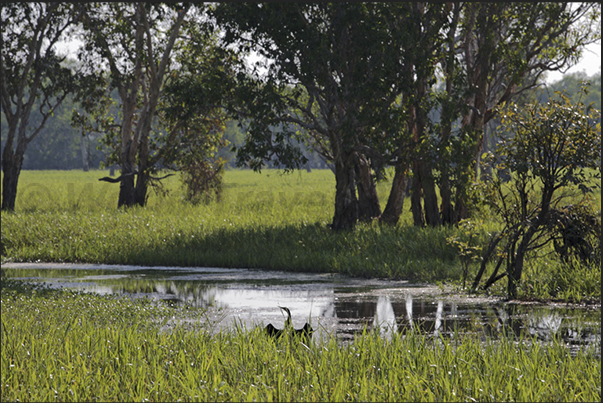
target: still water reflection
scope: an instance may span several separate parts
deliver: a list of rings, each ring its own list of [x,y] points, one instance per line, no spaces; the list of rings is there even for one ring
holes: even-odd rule
[[[235,321],[247,326],[273,324],[280,328],[284,319],[278,306],[290,307],[294,326],[299,328],[309,320],[319,335],[334,333],[341,339],[350,339],[365,328],[378,330],[385,338],[396,332],[408,332],[411,328],[427,334],[450,336],[476,331],[485,337],[496,338],[504,332],[516,334],[526,333],[545,341],[560,336],[573,349],[586,345],[600,345],[601,311],[544,306],[504,304],[487,298],[462,298],[444,293],[436,287],[417,286],[401,281],[365,280],[335,275],[293,273],[239,269],[155,267],[57,264],[4,264],[3,268],[9,278],[43,282],[53,287],[65,287],[103,294],[123,294],[134,298],[145,297],[198,307],[207,308],[214,316],[216,329],[232,326]]]

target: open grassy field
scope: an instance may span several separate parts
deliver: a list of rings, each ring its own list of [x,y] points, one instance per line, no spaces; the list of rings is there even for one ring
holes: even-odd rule
[[[273,341],[256,328],[214,334],[203,310],[183,305],[175,307],[149,301],[35,288],[19,281],[2,280],[1,298],[1,401],[480,401],[601,401],[600,344],[571,356],[561,341],[539,342],[528,336],[484,341],[478,334],[447,339],[412,333],[385,340],[370,332],[343,346],[333,337],[324,343],[313,342],[304,344],[292,339]],[[108,172],[23,172],[15,213],[2,213],[2,261],[96,262],[101,263],[238,267],[339,273],[369,277],[402,278],[417,282],[459,282],[462,271],[456,252],[445,240],[460,233],[454,228],[414,228],[407,208],[397,228],[384,228],[374,224],[362,224],[353,232],[334,233],[327,226],[333,215],[334,179],[330,171],[300,172],[285,176],[275,172],[226,171],[223,200],[194,206],[183,200],[177,176],[166,181],[167,195],[150,193],[148,207],[117,210],[118,186],[97,181]],[[547,259],[527,269],[522,296],[552,296],[571,299],[600,298],[600,269],[566,273],[558,263]],[[478,217],[476,240],[485,243],[496,222]],[[386,182],[379,189],[383,203],[388,191]]]
[[[116,209],[119,185],[99,182],[98,178],[108,175],[108,171],[24,171],[21,176],[15,213],[2,213],[2,260],[18,261],[75,262],[180,266],[238,267],[315,272],[332,272],[356,276],[404,279],[416,282],[459,282],[463,273],[456,251],[446,240],[453,235],[464,236],[455,228],[418,228],[413,226],[408,199],[400,223],[396,228],[382,227],[375,223],[359,225],[355,231],[337,233],[327,228],[332,219],[335,182],[333,172],[326,170],[300,171],[286,175],[274,170],[265,170],[261,174],[243,170],[226,171],[222,200],[194,206],[184,200],[177,175],[164,180],[164,192],[150,192],[147,206],[143,208]],[[531,297],[580,298],[600,298],[600,271],[585,269],[583,273],[569,273],[554,259],[545,257],[526,269],[522,293]],[[472,243],[486,244],[490,232],[497,230],[497,222],[491,217],[476,217]],[[378,189],[382,203],[386,201],[390,183],[383,182]],[[477,268],[475,263],[469,270],[469,279]],[[595,201],[600,209],[600,194]]]
[[[333,215],[334,175],[327,170],[282,175],[277,171],[265,171],[261,174],[245,171],[228,171],[225,176],[222,201],[194,206],[183,200],[177,177],[170,177],[165,186],[169,195],[151,193],[147,208],[116,209],[118,186],[96,181],[107,172],[23,172],[15,214],[3,214],[2,236],[5,256],[15,261],[56,261],[188,266],[246,267],[317,272],[329,271],[355,275],[406,278],[425,281],[457,277],[454,249],[446,245],[445,238],[451,231],[445,228],[421,230],[408,225],[409,212],[404,218],[405,223],[394,229],[381,228],[375,225],[364,225],[351,233],[334,233],[327,226]],[[387,183],[381,188],[387,193]]]

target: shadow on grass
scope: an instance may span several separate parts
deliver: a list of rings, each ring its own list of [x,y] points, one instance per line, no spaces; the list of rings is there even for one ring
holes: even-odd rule
[[[335,232],[320,224],[252,228],[223,227],[206,234],[199,232],[184,236],[176,236],[153,241],[127,252],[124,264],[242,268],[322,273],[336,273],[360,277],[401,279],[418,282],[427,282],[459,279],[461,271],[454,249],[445,242],[450,230],[442,228],[431,229],[411,227],[385,228],[362,226],[351,232]]]

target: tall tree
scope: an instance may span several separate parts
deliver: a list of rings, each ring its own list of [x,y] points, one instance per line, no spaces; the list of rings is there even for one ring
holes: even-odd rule
[[[150,154],[149,141],[161,92],[172,66],[172,55],[180,33],[180,29],[189,10],[189,5],[144,3],[85,3],[83,7],[84,38],[85,44],[80,53],[81,59],[87,61],[89,66],[108,65],[111,86],[117,89],[121,102],[121,122],[119,130],[120,164],[121,170],[118,206],[146,205],[148,184],[154,167],[149,163]]]
[[[380,209],[370,169],[382,153],[373,151],[386,148],[396,142],[372,144],[365,139],[382,139],[387,132],[399,132],[400,122],[394,106],[401,89],[409,85],[404,66],[404,47],[400,42],[411,38],[393,31],[393,12],[408,12],[409,4],[345,3],[284,4],[268,3],[221,3],[213,13],[218,23],[225,31],[224,41],[230,45],[239,44],[242,49],[255,50],[269,61],[264,72],[256,79],[241,76],[236,91],[238,98],[244,100],[242,110],[250,118],[248,142],[238,150],[239,160],[260,169],[266,160],[273,159],[290,168],[296,167],[301,160],[290,140],[300,133],[287,132],[288,124],[295,124],[307,134],[305,138],[333,164],[336,180],[335,210],[332,227],[339,230],[353,228],[360,216],[379,216]]]
[[[430,133],[428,112],[433,108],[433,101],[430,93],[435,81],[436,65],[440,58],[445,38],[444,33],[455,27],[448,25],[449,6],[440,4],[414,3],[409,23],[404,26],[412,32],[412,41],[405,51],[412,55],[409,62],[408,75],[413,78],[413,85],[411,90],[406,96],[410,101],[407,106],[409,108],[408,121],[419,156],[412,161],[413,178],[411,202],[414,224],[421,226],[425,224],[435,226],[440,224],[440,218],[434,176],[434,162],[433,154],[430,149]],[[421,195],[424,201],[424,214],[421,207]]]
[[[78,17],[70,3],[37,3],[19,2],[17,3],[3,3],[0,9],[2,32],[0,39],[0,99],[8,130],[2,152],[2,169],[4,174],[2,192],[2,210],[12,211],[15,207],[19,177],[23,163],[24,155],[29,144],[40,132],[46,123],[70,92],[74,90],[78,81],[73,71],[62,64],[64,57],[57,55],[56,44],[63,39],[66,32],[74,24]],[[34,106],[37,106],[41,119],[35,122],[30,119]]]

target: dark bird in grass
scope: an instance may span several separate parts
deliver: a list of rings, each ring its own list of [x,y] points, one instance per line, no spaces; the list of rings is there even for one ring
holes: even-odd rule
[[[270,324],[265,327],[265,332],[269,335],[275,338],[280,338],[283,334],[288,333],[293,336],[298,336],[302,338],[311,339],[314,331],[309,323],[306,323],[302,328],[298,329],[293,328],[291,320],[291,314],[289,309],[285,307],[278,307],[287,313],[287,318],[285,321],[283,329],[279,329]]]

